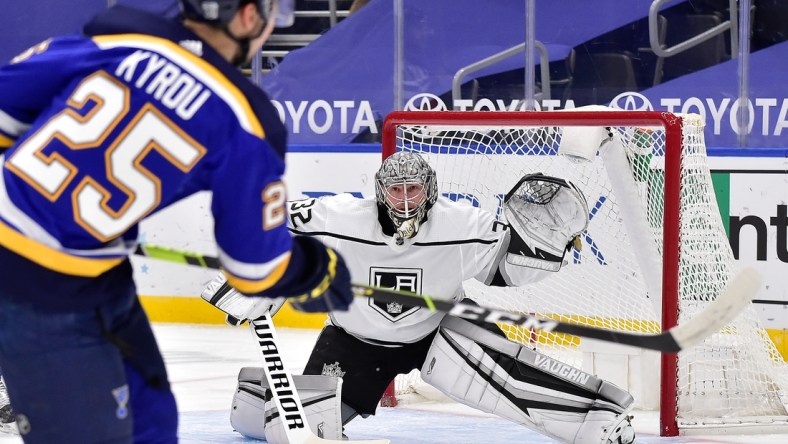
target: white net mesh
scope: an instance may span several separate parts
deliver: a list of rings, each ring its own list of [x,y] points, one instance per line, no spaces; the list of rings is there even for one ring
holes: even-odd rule
[[[608,139],[590,161],[560,154],[564,152],[562,113],[538,113],[539,121],[529,125],[526,119],[515,125],[475,121],[471,112],[454,122],[431,125],[419,123],[397,125],[394,146],[384,146],[384,150],[407,150],[421,153],[436,170],[441,195],[485,208],[502,217],[501,206],[504,194],[525,174],[539,172],[570,180],[582,190],[588,201],[591,222],[581,238],[584,248],[567,253],[568,265],[539,283],[522,288],[487,287],[474,281],[464,283],[468,296],[486,305],[612,329],[654,333],[661,331],[663,260],[678,264],[678,321],[692,317],[703,305],[721,291],[736,268],[716,202],[703,139],[703,123],[699,116],[682,116],[683,140],[674,152],[667,149],[664,127],[612,126],[605,112],[597,112],[582,128],[572,126],[572,144],[585,139],[596,152],[598,134]],[[760,328],[755,311],[750,308],[730,325],[698,346],[679,354],[676,387],[661,387],[662,393],[676,398],[678,424],[687,426],[748,421],[785,423],[788,379],[784,362],[764,330]],[[679,258],[666,257],[663,241],[663,222],[665,211],[665,169],[667,152],[681,155]],[[532,346],[572,365],[582,367],[583,354],[578,351],[579,338],[504,326],[510,339]],[[417,372],[397,379],[397,394],[406,393],[419,386]]]

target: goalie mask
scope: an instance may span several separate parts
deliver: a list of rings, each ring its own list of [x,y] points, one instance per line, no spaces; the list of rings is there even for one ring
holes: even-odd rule
[[[435,172],[421,156],[415,153],[405,152],[397,152],[385,159],[375,176],[375,183],[376,197],[379,206],[385,209],[396,230],[394,238],[398,245],[402,245],[405,239],[412,238],[417,232],[420,225],[437,198],[437,184]]]

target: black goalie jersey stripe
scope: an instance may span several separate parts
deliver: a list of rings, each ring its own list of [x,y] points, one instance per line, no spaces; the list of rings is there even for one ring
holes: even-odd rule
[[[353,242],[361,243],[369,245],[382,246],[386,246],[387,244],[383,242],[377,242],[359,238],[328,232],[303,232],[293,229],[289,229],[291,233],[298,235],[307,236],[326,236],[336,238]]]
[[[289,229],[291,233],[298,235],[309,236],[325,236],[369,245],[382,246],[388,245],[387,243],[368,240],[340,234],[329,232],[304,232],[293,229]],[[483,244],[493,244],[498,242],[498,239],[487,240],[485,239],[464,239],[460,240],[456,240],[435,242],[414,242],[413,246],[440,246],[466,244],[478,243]]]
[[[494,244],[498,242],[498,239],[487,240],[483,239],[466,239],[464,240],[443,241],[439,242],[414,242],[414,246],[440,246],[449,245],[470,244],[474,243],[487,244]]]

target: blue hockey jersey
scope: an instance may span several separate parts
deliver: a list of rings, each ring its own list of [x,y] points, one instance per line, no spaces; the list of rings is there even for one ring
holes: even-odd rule
[[[134,246],[139,220],[174,202],[203,189],[213,192],[212,209],[220,257],[231,283],[243,293],[257,293],[274,285],[287,269],[293,241],[286,228],[286,190],[281,178],[284,172],[285,131],[277,113],[263,92],[193,33],[176,22],[125,8],[114,8],[85,26],[86,36],[52,38],[28,50],[0,69],[0,147],[2,166],[0,177],[0,247],[47,270],[67,276],[93,278],[121,265]],[[3,275],[14,276],[16,264],[3,260]]]

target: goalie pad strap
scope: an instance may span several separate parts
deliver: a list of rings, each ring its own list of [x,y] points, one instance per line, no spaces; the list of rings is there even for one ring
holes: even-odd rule
[[[232,427],[244,436],[257,439],[264,439],[270,444],[289,443],[286,433],[282,425],[281,418],[268,386],[263,369],[258,367],[243,367],[238,376],[238,385],[233,399],[230,420]],[[342,378],[318,375],[293,375],[293,380],[305,411],[311,429],[319,438],[338,440],[342,440],[341,395]]]
[[[515,343],[460,318],[446,317],[442,323],[421,370],[424,381],[459,402],[508,419],[564,442],[585,443],[600,443],[609,429],[624,420],[633,403],[631,395],[607,382]]]

